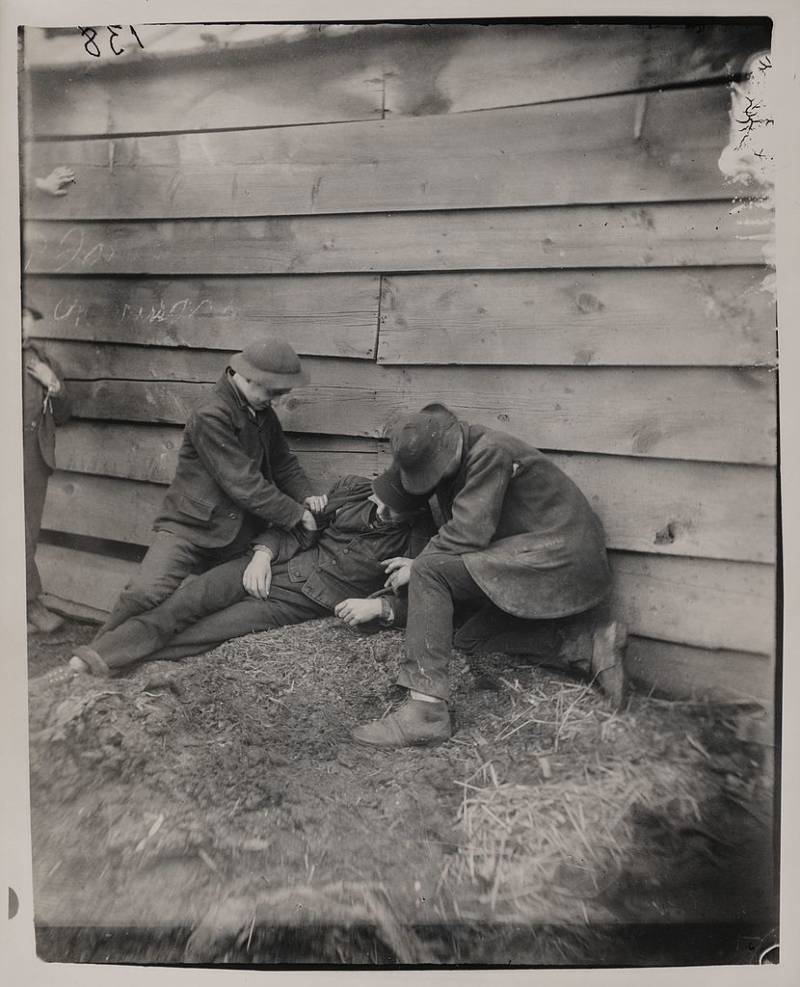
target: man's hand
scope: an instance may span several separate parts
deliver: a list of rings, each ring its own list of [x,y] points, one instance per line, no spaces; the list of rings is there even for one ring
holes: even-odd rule
[[[366,623],[381,616],[382,612],[382,604],[380,599],[365,599],[351,598],[343,601],[336,606],[334,610],[335,615],[346,624],[351,627]]]
[[[322,495],[313,495],[305,498],[303,502],[310,512],[317,514],[321,513],[325,508],[328,502],[328,497],[324,494]]]
[[[63,196],[67,194],[66,186],[75,182],[75,176],[74,172],[71,168],[64,166],[58,166],[49,175],[44,178],[35,178],[35,184],[38,189],[53,196]]]
[[[35,356],[30,359],[26,365],[27,372],[51,393],[58,393],[61,389],[61,383],[56,375],[50,366]]]
[[[306,510],[303,515],[300,522],[303,528],[310,532],[318,530],[318,527],[315,519],[312,513],[308,510]]]
[[[410,579],[412,559],[405,557],[395,557],[387,560],[383,560],[380,564],[384,567],[388,577],[385,582],[385,587],[389,588],[396,592],[399,588],[408,584]]]
[[[254,554],[243,575],[243,585],[247,593],[253,597],[264,600],[268,598],[272,577],[271,568],[272,554],[268,551],[257,549]]]

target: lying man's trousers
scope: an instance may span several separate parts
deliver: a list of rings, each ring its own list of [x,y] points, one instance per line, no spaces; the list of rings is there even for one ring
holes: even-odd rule
[[[120,667],[145,658],[172,660],[206,652],[230,639],[257,632],[328,616],[331,611],[302,594],[298,584],[290,581],[285,563],[273,566],[271,587],[267,601],[248,596],[241,580],[251,557],[247,556],[227,562],[198,576],[180,587],[160,604],[126,620],[113,629],[101,632],[92,645],[109,667]]]
[[[162,531],[156,533],[152,542],[131,581],[121,593],[112,610],[99,632],[98,639],[130,618],[159,605],[178,589],[187,576],[205,572],[230,560],[239,559],[246,553],[252,542],[252,531],[244,525],[239,534],[231,544],[218,549],[203,549],[181,536]],[[96,641],[91,645],[96,650]]]
[[[410,583],[405,657],[400,666],[397,684],[447,701],[449,693],[449,663],[452,645],[465,652],[523,654],[584,674],[591,669],[592,630],[609,616],[604,604],[577,615],[555,619],[524,619],[505,613],[492,603],[471,576],[460,556],[444,553],[431,553],[419,557],[415,562]],[[478,609],[459,629],[453,638],[454,609],[456,604],[465,604]]]

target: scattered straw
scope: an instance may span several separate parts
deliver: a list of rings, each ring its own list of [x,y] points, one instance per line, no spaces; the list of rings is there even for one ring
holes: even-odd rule
[[[599,692],[582,684],[552,680],[526,690],[518,680],[500,679],[510,703],[504,716],[492,716],[481,729],[481,742],[474,745],[478,765],[458,783],[462,793],[458,814],[464,843],[448,861],[439,884],[454,888],[466,882],[478,889],[477,901],[489,906],[493,914],[584,921],[603,912],[596,899],[611,877],[622,870],[636,848],[635,807],[689,821],[698,809],[698,774],[689,761],[665,758],[657,743],[663,739],[644,714],[607,712]],[[497,766],[511,756],[506,779],[499,779]],[[527,777],[537,779],[521,784],[518,773],[528,763]],[[676,732],[679,743],[686,743],[685,728]]]

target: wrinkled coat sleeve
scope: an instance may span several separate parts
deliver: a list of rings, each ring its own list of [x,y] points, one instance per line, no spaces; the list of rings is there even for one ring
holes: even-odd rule
[[[288,561],[300,552],[312,547],[319,537],[320,531],[309,531],[304,528],[300,527],[287,531],[276,528],[267,529],[257,536],[254,542],[254,549],[266,548],[272,552],[272,565]]]
[[[431,537],[435,532],[435,526],[430,512],[427,508],[422,515],[416,520],[412,529],[409,547],[409,557],[413,559],[417,557],[429,542]],[[376,595],[386,595],[390,602],[393,618],[390,626],[397,628],[401,628],[406,626],[408,610],[407,592],[397,593],[387,588],[384,592]]]
[[[424,553],[438,551],[453,554],[462,554],[486,548],[493,538],[499,523],[506,491],[512,476],[513,464],[510,452],[497,446],[480,442],[470,451],[464,485],[457,493],[452,505],[452,516],[429,542]]]
[[[194,447],[203,464],[214,479],[230,498],[241,507],[268,523],[289,529],[300,522],[304,512],[304,507],[265,478],[260,472],[255,463],[241,447],[230,421],[224,414],[215,411],[194,416],[187,426]]]
[[[258,534],[254,540],[254,548],[265,547],[273,553],[273,564],[288,561],[300,552],[306,550],[315,544],[323,530],[334,520],[337,500],[348,492],[355,480],[361,481],[361,477],[345,477],[336,481],[330,489],[328,507],[322,515],[316,517],[318,531],[309,531],[302,527],[296,527],[289,531],[272,528],[268,528]]]

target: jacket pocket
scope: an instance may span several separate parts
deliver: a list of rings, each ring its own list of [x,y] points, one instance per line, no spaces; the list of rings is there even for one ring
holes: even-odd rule
[[[204,501],[197,499],[185,494],[181,494],[177,499],[176,504],[176,509],[192,523],[196,525],[209,526],[214,509],[214,505]]]

